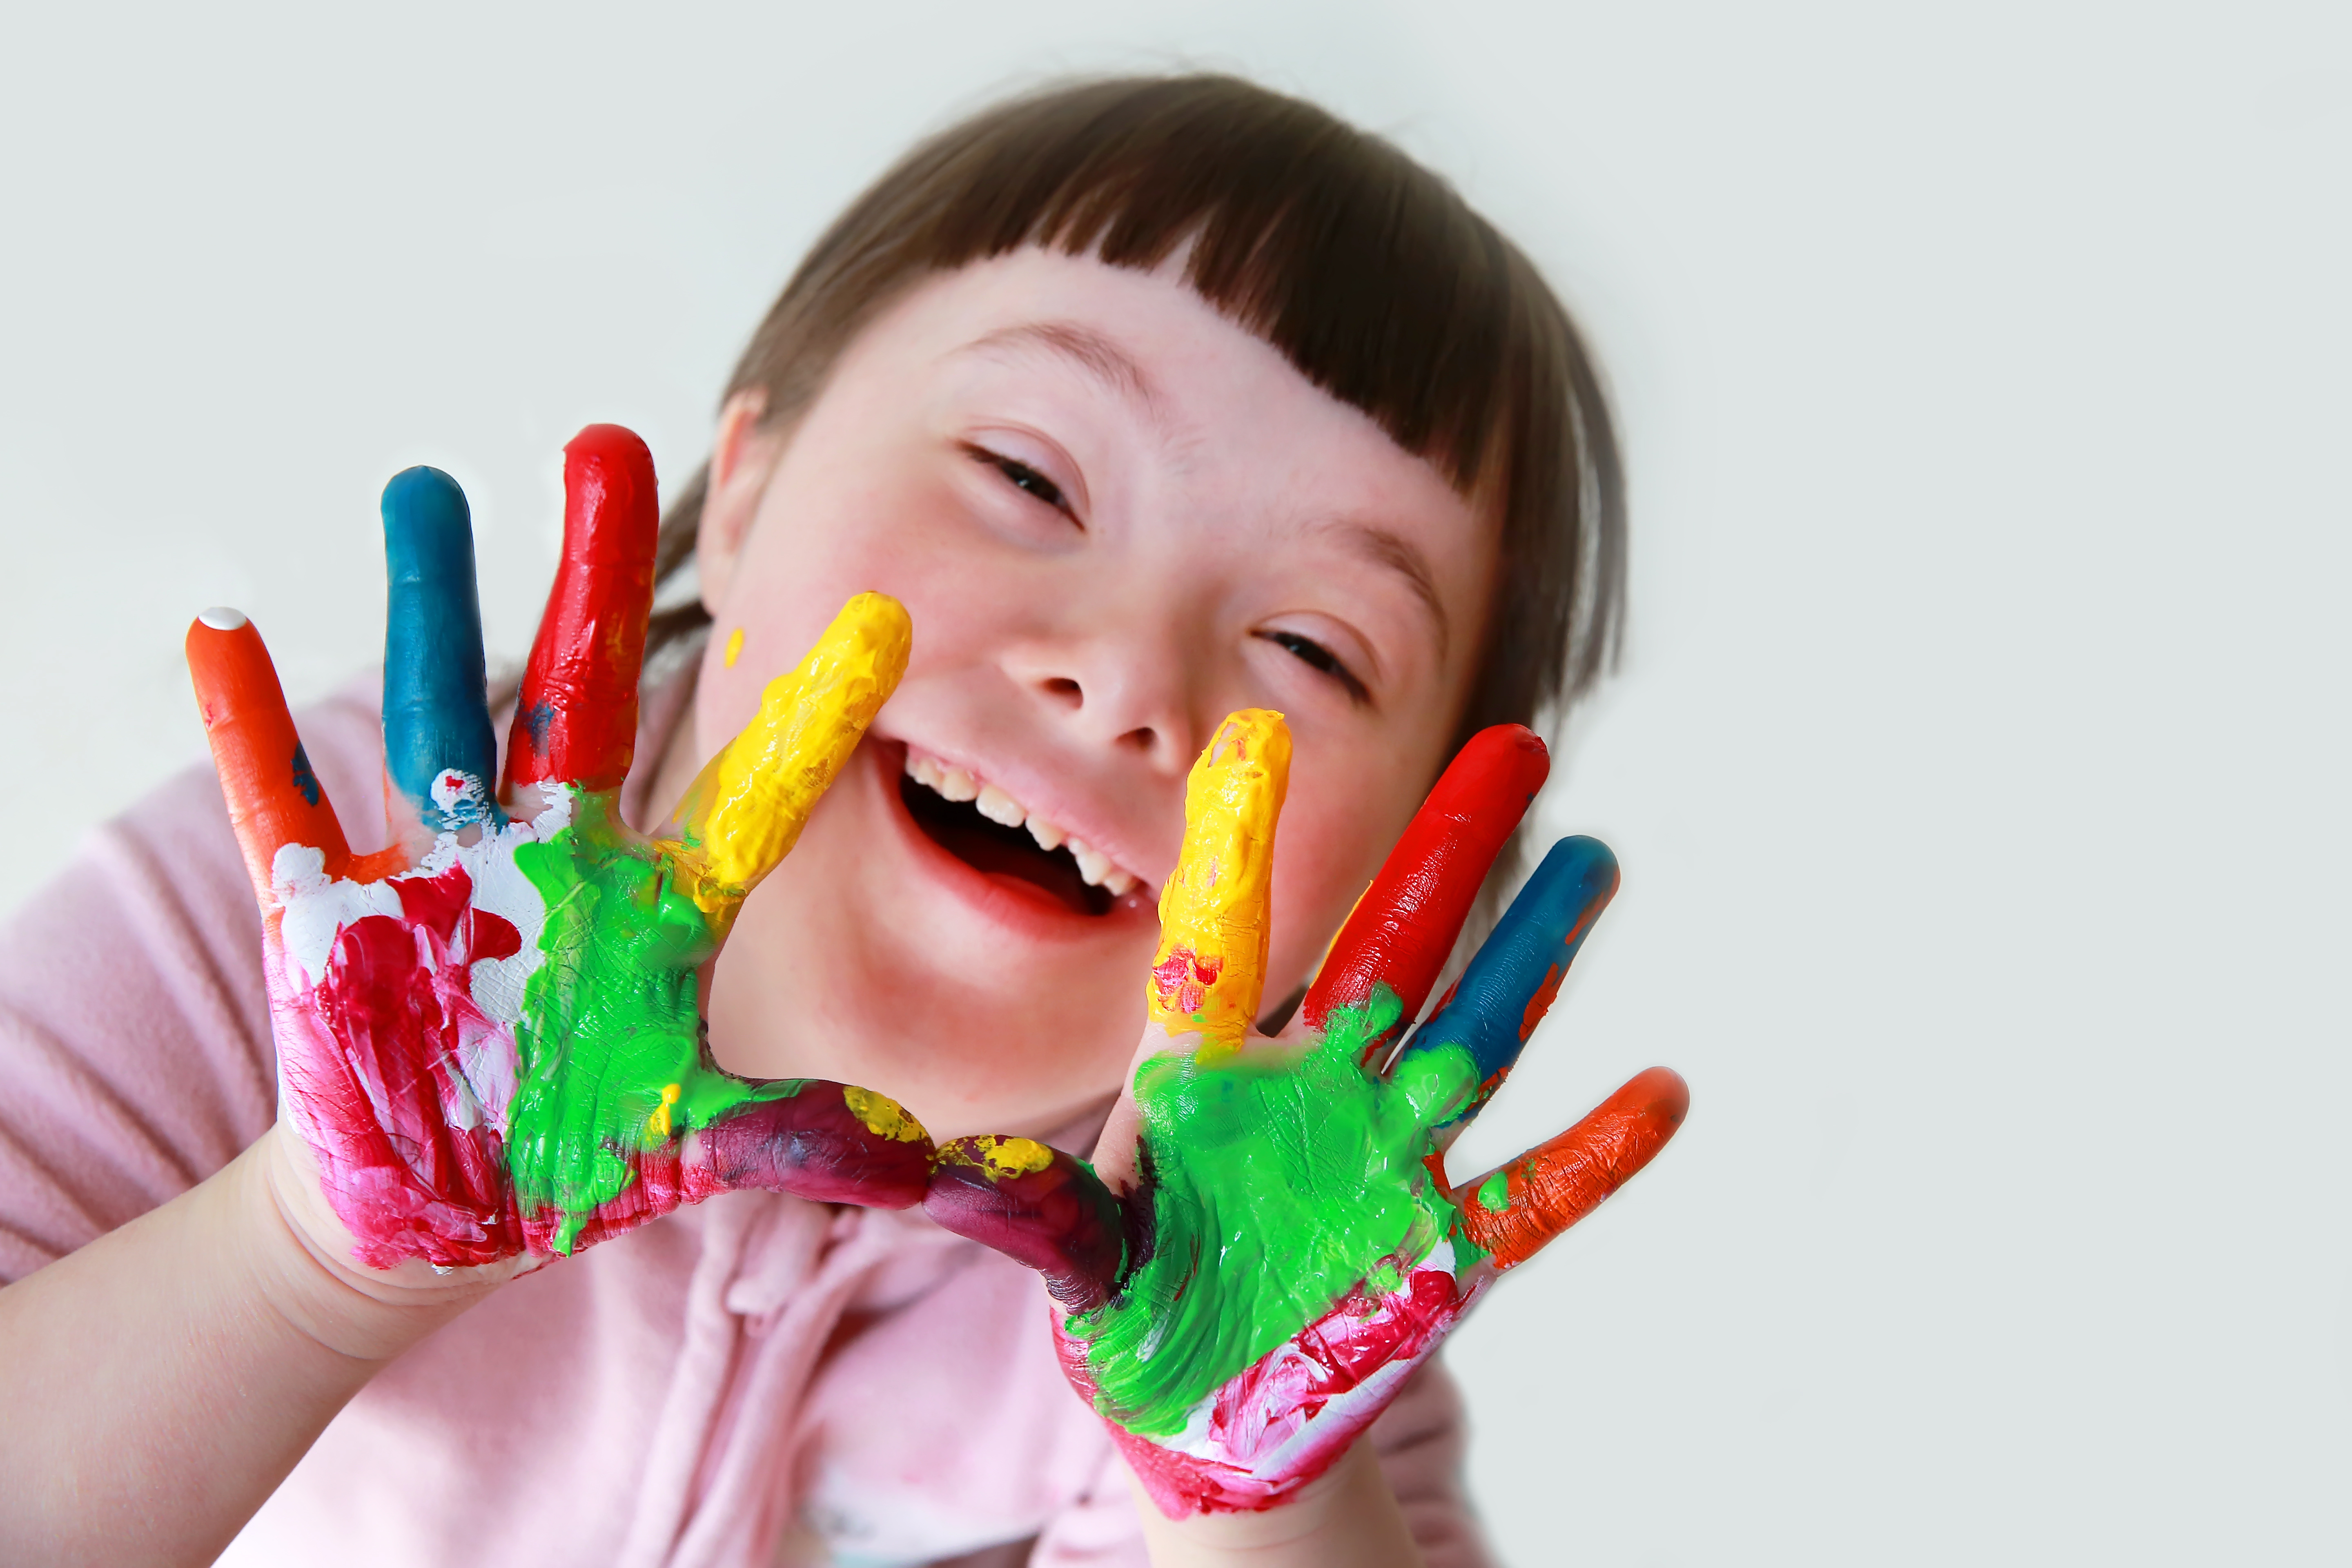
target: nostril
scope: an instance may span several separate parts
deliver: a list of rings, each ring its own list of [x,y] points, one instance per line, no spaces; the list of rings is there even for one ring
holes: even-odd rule
[[[1043,687],[1047,694],[1064,700],[1073,707],[1083,706],[1083,690],[1076,680],[1066,678],[1051,678],[1043,682]]]
[[[1150,727],[1140,727],[1123,733],[1119,738],[1120,743],[1132,750],[1148,754],[1153,751],[1157,742],[1156,731]]]

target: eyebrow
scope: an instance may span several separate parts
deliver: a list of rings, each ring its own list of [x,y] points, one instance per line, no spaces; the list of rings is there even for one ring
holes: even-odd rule
[[[1019,324],[993,331],[969,344],[967,353],[1000,349],[1041,348],[1069,360],[1117,392],[1139,404],[1156,416],[1162,411],[1158,390],[1144,368],[1122,347],[1108,336],[1086,325],[1062,321],[1044,321]]]
[[[1349,519],[1339,519],[1328,525],[1352,551],[1374,563],[1387,568],[1402,577],[1429,615],[1436,633],[1441,657],[1445,650],[1450,637],[1450,621],[1438,593],[1433,574],[1424,552],[1412,542],[1387,528]]]

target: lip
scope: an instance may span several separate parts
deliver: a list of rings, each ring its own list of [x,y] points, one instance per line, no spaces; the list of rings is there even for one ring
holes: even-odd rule
[[[908,747],[905,742],[870,734],[856,754],[866,775],[862,784],[877,793],[880,805],[918,870],[977,915],[1031,941],[1066,942],[1100,936],[1124,937],[1137,926],[1157,926],[1156,901],[1150,883],[1142,883],[1117,900],[1104,915],[1087,915],[1074,911],[1049,894],[1014,878],[993,876],[978,870],[940,846],[915,822],[899,794]]]

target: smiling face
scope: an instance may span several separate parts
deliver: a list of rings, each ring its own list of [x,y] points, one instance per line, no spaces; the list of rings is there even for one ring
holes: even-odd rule
[[[1048,1131],[1114,1093],[1140,1031],[1159,886],[1176,863],[1186,771],[1226,712],[1258,706],[1286,714],[1297,747],[1276,862],[1268,1000],[1302,982],[1441,767],[1475,674],[1496,547],[1492,515],[1182,284],[1179,258],[1150,274],[1033,248],[933,277],[901,298],[857,337],[788,432],[761,432],[755,403],[730,404],[714,456],[698,565],[715,626],[690,714],[663,763],[664,800],[755,713],[763,683],[793,664],[851,594],[877,589],[904,602],[915,626],[908,672],[786,862],[748,900],[712,982],[711,1045],[723,1066],[748,1075],[825,1077],[881,1087],[940,1134]]]

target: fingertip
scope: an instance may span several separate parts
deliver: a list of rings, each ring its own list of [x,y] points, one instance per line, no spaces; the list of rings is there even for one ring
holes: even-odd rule
[[[1602,840],[1580,834],[1556,840],[1538,868],[1538,878],[1557,882],[1567,896],[1581,903],[1612,897],[1622,881],[1622,868],[1614,854]]]
[[[651,451],[634,431],[614,424],[594,424],[583,428],[564,447],[567,507],[567,552],[583,548],[595,558],[636,564],[639,556],[647,569],[659,526],[657,486]],[[583,527],[593,537],[579,541],[569,537]]]
[[[1628,1081],[1614,1098],[1641,1105],[1652,1118],[1663,1123],[1670,1131],[1679,1128],[1689,1113],[1689,1089],[1686,1080],[1675,1070],[1661,1066],[1650,1068]]]
[[[867,645],[876,649],[876,677],[883,682],[885,700],[903,675],[911,653],[913,630],[910,615],[901,602],[889,595],[867,590],[851,597],[836,616],[828,637],[835,632]]]
[[[583,427],[563,447],[566,459],[587,463],[607,464],[627,471],[634,477],[652,477],[653,462],[648,447],[636,433],[624,426],[609,423],[593,423]]]
[[[869,622],[881,631],[895,637],[911,638],[911,617],[903,604],[892,595],[876,591],[866,591],[855,595],[845,603],[844,613]]]
[[[233,677],[232,672],[247,654],[242,645],[248,640],[258,645],[259,638],[244,615],[233,609],[218,606],[208,608],[191,620],[184,640],[184,653],[196,688],[206,726],[215,721],[212,699],[215,689]]]
[[[384,486],[380,504],[388,539],[407,542],[425,533],[444,533],[453,527],[465,530],[470,542],[470,510],[462,489],[452,476],[439,469],[420,464],[395,474]]]
[[[1462,770],[1466,774],[1475,774],[1482,782],[1505,781],[1521,789],[1531,799],[1548,779],[1550,763],[1548,747],[1539,735],[1523,724],[1496,724],[1479,731],[1465,743],[1447,771]]]

